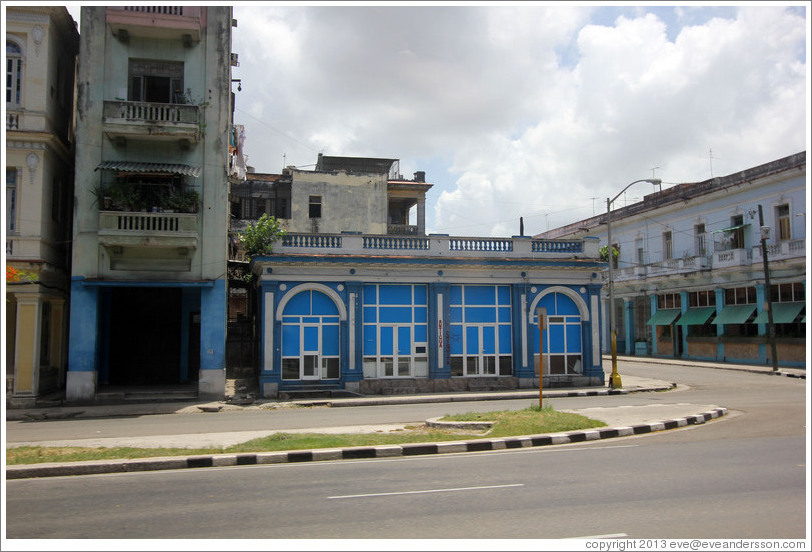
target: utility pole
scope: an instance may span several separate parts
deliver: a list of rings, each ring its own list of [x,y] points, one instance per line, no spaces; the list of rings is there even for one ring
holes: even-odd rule
[[[775,338],[775,328],[773,318],[770,277],[768,261],[767,240],[770,228],[764,226],[762,207],[759,203],[758,208],[758,212],[761,242],[761,247],[766,291],[765,289],[767,316],[768,314],[768,343],[769,341],[773,372],[778,372],[778,367]]]

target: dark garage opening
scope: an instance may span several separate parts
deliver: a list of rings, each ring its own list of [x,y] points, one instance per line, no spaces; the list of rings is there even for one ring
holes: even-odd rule
[[[112,289],[111,300],[109,366],[109,384],[114,385],[156,385],[177,384],[181,382],[182,293],[180,288],[131,288],[121,287]]]

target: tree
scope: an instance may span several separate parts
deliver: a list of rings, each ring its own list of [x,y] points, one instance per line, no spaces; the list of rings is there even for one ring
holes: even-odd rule
[[[601,260],[605,262],[608,262],[609,257],[608,253],[609,249],[607,245],[599,247],[599,252]],[[619,252],[617,248],[613,247],[612,250],[613,256],[616,262],[619,255]]]
[[[270,217],[265,213],[254,223],[249,223],[245,230],[239,236],[239,241],[243,246],[246,254],[251,260],[255,257],[272,253],[272,243],[284,236],[286,232],[282,229],[279,221],[274,217]]]

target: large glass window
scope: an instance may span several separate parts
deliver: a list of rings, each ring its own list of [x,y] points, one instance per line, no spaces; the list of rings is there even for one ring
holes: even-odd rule
[[[512,374],[512,336],[510,286],[459,285],[450,287],[449,349],[450,347],[451,376],[503,376]]]
[[[365,378],[416,377],[428,377],[428,316],[427,285],[370,284],[363,287],[363,360]]]
[[[534,356],[534,364],[538,376],[539,356],[539,345],[542,344],[545,361],[545,374],[558,375],[582,373],[582,352],[581,321],[580,312],[573,299],[562,293],[554,292],[542,297],[533,313],[533,317],[531,329],[531,343]],[[547,313],[547,325],[539,337],[539,323],[537,313],[538,307],[545,308]]]
[[[756,288],[753,286],[739,287],[725,289],[725,306],[748,305],[757,305],[757,299]],[[759,332],[756,324],[749,323],[749,319],[741,323],[731,323],[725,324],[725,335],[734,336],[755,336]],[[750,319],[754,318],[751,315]]]
[[[21,102],[22,64],[22,52],[19,45],[11,41],[7,41],[6,46],[6,103],[13,107],[19,106]]]
[[[282,378],[288,380],[305,380],[336,379],[340,378],[340,359],[339,314],[336,306],[326,294],[316,290],[307,290],[299,293],[288,301],[283,312],[282,323]]]

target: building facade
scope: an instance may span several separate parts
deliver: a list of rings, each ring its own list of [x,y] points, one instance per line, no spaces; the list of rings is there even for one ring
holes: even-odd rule
[[[644,196],[644,201],[611,211],[612,247],[618,251],[613,272],[618,353],[758,364],[772,364],[767,312],[768,302],[772,304],[777,362],[782,366],[804,366],[806,345],[806,205],[808,190],[805,151],[769,163],[698,183],[682,184]],[[604,214],[538,235],[543,238],[598,236],[606,244],[608,217]],[[762,251],[762,226],[765,230],[767,272]],[[601,350],[609,352],[609,343],[605,340]],[[602,296],[608,306],[607,285]],[[768,289],[765,274],[771,279]]]
[[[6,158],[5,230],[6,240],[6,397],[21,405],[64,385],[67,362],[67,321],[70,268],[70,226],[73,191],[74,126],[73,121],[74,86],[79,37],[74,21],[64,7],[11,6],[6,8],[6,119],[5,136]]]
[[[257,288],[257,328],[259,335],[259,379],[262,396],[269,397],[304,389],[342,389],[370,394],[538,387],[539,349],[543,351],[545,385],[603,385],[604,378],[599,351],[600,262],[597,239],[536,240],[529,237],[478,238],[425,235],[425,212],[422,206],[429,187],[421,171],[408,181],[398,174],[397,160],[322,157],[314,171],[288,170],[292,191],[288,232],[269,255],[255,258],[251,264]],[[538,315],[542,307],[546,316],[540,335]]]
[[[66,393],[67,401],[92,400],[103,386],[190,385],[203,398],[223,398],[225,390],[226,282],[228,210],[228,182],[234,155],[228,150],[232,134],[231,70],[236,56],[231,53],[232,8],[212,6],[82,7],[81,42],[77,86],[76,206],[73,227],[73,264],[71,284],[70,343]]]

